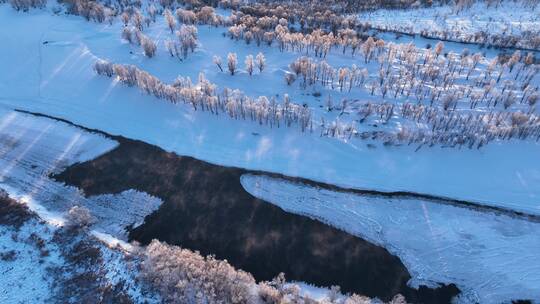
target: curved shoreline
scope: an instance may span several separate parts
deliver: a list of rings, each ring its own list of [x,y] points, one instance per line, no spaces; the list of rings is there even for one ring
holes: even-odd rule
[[[386,192],[373,190],[352,189],[314,181],[298,177],[292,177],[281,174],[249,170],[238,168],[218,166],[189,157],[178,156],[174,153],[165,152],[160,148],[143,142],[109,134],[100,130],[87,128],[73,123],[67,120],[42,114],[19,110],[19,112],[61,121],[89,132],[97,133],[120,142],[119,148],[123,145],[136,145],[143,146],[145,150],[157,151],[170,158],[177,158],[186,160],[190,162],[200,163],[223,170],[231,170],[239,174],[247,173],[281,178],[289,181],[340,192],[346,192],[373,196],[393,198],[419,198],[432,201],[437,203],[446,204],[483,211],[514,216],[537,222],[540,220],[537,216],[502,208],[478,204],[462,200],[442,197],[426,194],[413,193],[405,191]],[[83,177],[90,170],[99,170],[95,168],[96,162],[100,159],[109,157],[108,153],[96,159],[85,163],[72,166],[55,178],[74,185],[84,190],[86,195],[95,194],[102,192],[106,193],[120,189],[109,189],[117,187],[110,181],[94,181],[93,177],[89,178]],[[418,290],[414,290],[402,283],[399,291],[405,294],[414,302],[421,302],[434,297],[442,296],[447,299],[449,295],[453,296],[457,287],[450,285],[444,285],[434,290],[423,286]],[[171,241],[170,236],[159,236],[159,232],[165,227],[158,215],[159,211],[149,217],[154,217],[154,226],[148,234],[144,225],[135,229],[131,233],[131,238],[147,242],[156,237],[160,239],[181,245],[181,242]],[[82,174],[77,181],[65,177],[69,175],[68,171],[75,172],[74,168],[81,169]],[[303,280],[313,283],[326,284],[316,281],[294,276],[290,279]],[[200,251],[207,254],[216,253],[211,250],[206,251]],[[121,151],[116,158],[126,155]],[[175,208],[164,211],[165,215]],[[345,287],[343,291],[353,290]],[[102,184],[96,188],[92,188],[97,184]],[[147,192],[149,189],[138,189]],[[229,258],[224,256],[217,255],[221,258]],[[119,176],[124,177],[122,171]],[[255,278],[261,279],[260,275]],[[99,190],[103,185],[104,189]]]
[[[347,187],[327,183],[301,177],[285,175],[281,173],[256,170],[251,170],[237,167],[214,164],[213,165],[229,168],[246,170],[246,173],[250,173],[256,175],[263,175],[280,178],[290,181],[339,192],[346,192],[364,195],[393,198],[416,199],[428,200],[437,203],[444,204],[473,209],[479,211],[496,213],[536,222],[540,222],[540,214],[533,214],[504,207],[489,205],[477,202],[426,193],[421,193],[401,190],[395,191],[388,191]],[[139,140],[130,139],[120,135],[113,135],[102,130],[89,128],[72,122],[69,120],[46,114],[19,109],[14,109],[14,111],[25,114],[56,120],[92,133],[100,134],[106,137],[120,142],[126,140],[137,142],[143,142]],[[145,144],[161,149],[162,148],[146,143]]]
[[[145,224],[130,231],[130,238],[145,244],[155,238],[227,260],[236,267],[251,272],[257,280],[269,280],[283,270],[290,280],[303,281],[322,286],[341,285],[343,292],[355,292],[389,301],[397,293],[403,293],[411,303],[434,302],[448,303],[460,290],[453,284],[432,288],[421,286],[417,290],[406,285],[411,276],[398,257],[392,255],[384,248],[308,217],[288,213],[279,208],[253,197],[242,187],[239,176],[249,171],[242,169],[217,166],[189,157],[182,157],[145,143],[111,135],[101,131],[71,124],[88,132],[93,132],[118,141],[119,145],[114,149],[93,160],[73,165],[52,178],[79,187],[87,195],[102,193],[115,193],[125,188],[134,188],[162,198],[164,203],[160,209],[147,217]],[[41,117],[54,118],[38,113],[26,113]],[[67,120],[59,118],[55,120],[70,124]],[[249,249],[246,245],[253,246],[254,250]]]

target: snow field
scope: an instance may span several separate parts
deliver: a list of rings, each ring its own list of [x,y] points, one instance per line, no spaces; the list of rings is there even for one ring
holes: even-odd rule
[[[540,215],[540,167],[537,161],[540,145],[529,141],[497,142],[479,150],[432,148],[414,152],[415,147],[367,147],[364,142],[343,141],[295,132],[288,129],[271,129],[251,123],[194,111],[189,107],[173,105],[94,74],[91,67],[98,58],[125,64],[134,64],[168,82],[180,75],[196,80],[200,71],[221,87],[238,88],[253,97],[261,95],[282,97],[287,92],[295,102],[305,103],[319,115],[326,115],[323,100],[309,94],[319,92],[332,95],[335,101],[346,96],[375,101],[379,99],[358,91],[350,95],[320,87],[303,90],[296,85],[288,87],[282,79],[288,65],[301,54],[236,42],[222,36],[226,29],[198,26],[201,46],[183,62],[169,56],[163,44],[170,34],[161,17],[145,33],[159,43],[157,56],[151,59],[145,58],[139,47],[128,45],[120,39],[121,24],[116,20],[112,25],[89,23],[76,16],[53,16],[47,11],[15,12],[5,4],[0,7],[0,39],[5,42],[0,49],[0,66],[10,73],[0,73],[0,186],[9,189],[11,195],[26,202],[52,223],[63,224],[60,214],[76,204],[88,207],[98,219],[96,236],[113,244],[120,243],[101,232],[109,233],[121,239],[126,238],[122,227],[139,222],[162,203],[157,199],[131,190],[120,194],[86,198],[76,189],[52,181],[46,176],[71,164],[93,158],[114,148],[117,144],[101,136],[90,134],[47,119],[39,119],[10,110],[17,108],[58,116],[88,127],[145,141],[181,155],[187,155],[218,164],[277,172],[350,187],[394,191],[404,190],[463,199]],[[538,224],[504,216],[415,200],[392,200],[337,193],[290,184],[278,180],[247,176],[241,180],[249,192],[291,212],[310,216],[386,247],[404,261],[413,276],[412,284],[456,283],[464,292],[459,302],[497,302],[520,298],[539,300],[540,268],[535,253],[540,251],[537,235]],[[213,54],[225,57],[228,52],[237,52],[241,69],[243,58],[249,54],[265,53],[268,65],[264,72],[250,77],[243,71],[234,77],[219,72],[211,60]],[[334,53],[327,58],[332,65],[349,65],[354,59]],[[463,30],[483,27],[473,24],[464,26]],[[418,46],[423,48],[426,40],[419,39]],[[31,264],[21,264],[22,270],[29,269]],[[120,272],[113,264],[112,272]]]
[[[289,93],[294,102],[304,101],[316,108],[324,103],[313,96],[307,97],[301,89],[287,87],[282,79],[283,71],[298,54],[280,52],[276,49],[238,43],[222,37],[219,29],[199,26],[200,48],[181,63],[167,55],[164,48],[159,48],[156,58],[148,59],[143,56],[139,48],[126,45],[120,38],[120,22],[116,21],[112,26],[87,22],[76,16],[53,16],[45,11],[32,11],[27,14],[17,13],[7,6],[0,6],[0,20],[11,25],[0,28],[0,37],[13,37],[12,29],[19,31],[18,39],[10,38],[1,52],[0,63],[13,73],[0,75],[0,103],[11,108],[21,108],[65,118],[79,124],[155,144],[167,150],[219,164],[271,171],[352,187],[385,190],[404,190],[458,198],[537,213],[540,189],[534,186],[540,179],[540,170],[535,161],[540,146],[530,142],[517,142],[492,144],[479,151],[473,151],[436,148],[414,151],[415,147],[383,148],[372,149],[360,142],[344,142],[282,129],[271,129],[248,122],[213,117],[208,113],[195,112],[190,108],[172,105],[95,75],[91,67],[97,58],[109,59],[114,62],[135,64],[166,81],[171,81],[179,74],[195,79],[200,71],[205,72],[207,78],[221,86],[239,88],[251,96]],[[260,51],[267,57],[268,68],[260,75],[249,76],[242,74],[232,77],[217,70],[210,59],[215,53],[224,56],[228,52],[236,52],[240,58]],[[168,30],[162,20],[149,28],[148,36],[166,38]],[[330,62],[335,65],[351,60],[337,56]],[[33,25],[37,23],[44,25],[36,29]],[[506,157],[517,153],[520,157]]]
[[[525,1],[500,1],[500,4],[488,6],[487,1],[475,1],[470,8],[459,10],[453,5],[444,5],[406,10],[389,10],[383,9],[359,14],[360,21],[370,23],[374,28],[393,30],[418,34],[425,32],[439,32],[448,31],[452,32],[448,40],[465,40],[479,32],[484,32],[490,35],[513,36],[519,36],[528,32],[538,33],[540,8],[537,4],[533,6]],[[530,41],[523,40],[517,45],[528,49]]]

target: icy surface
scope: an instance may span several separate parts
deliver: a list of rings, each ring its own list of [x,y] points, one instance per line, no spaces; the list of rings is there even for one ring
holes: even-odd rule
[[[77,188],[66,186],[49,178],[49,174],[59,172],[67,166],[76,162],[82,162],[98,156],[116,147],[117,143],[100,135],[93,134],[47,118],[40,118],[0,108],[0,187],[6,189],[14,199],[20,200],[26,203],[42,217],[52,223],[63,224],[62,214],[75,205],[87,207],[97,220],[96,229],[109,233],[116,237],[126,239],[126,226],[141,224],[145,216],[157,209],[162,202],[158,199],[147,194],[132,190],[125,191],[119,194],[94,196],[86,198]]]
[[[286,92],[298,103],[305,103],[318,110],[325,102],[298,88],[287,87],[282,77],[289,63],[300,55],[295,53],[281,53],[275,48],[244,44],[222,37],[223,28],[199,27],[200,48],[183,63],[169,56],[163,45],[170,32],[161,18],[145,33],[158,41],[158,53],[154,59],[145,58],[138,47],[128,45],[120,39],[121,23],[115,20],[112,25],[91,23],[77,16],[55,16],[47,11],[32,10],[28,13],[17,13],[7,5],[0,5],[0,38],[3,42],[0,52],[0,64],[7,73],[0,73],[0,103],[8,107],[30,110],[68,119],[79,124],[155,144],[167,150],[219,164],[277,172],[352,187],[385,190],[404,190],[445,196],[497,205],[533,213],[540,213],[540,167],[537,161],[540,145],[532,142],[508,142],[491,144],[479,151],[436,148],[424,149],[414,153],[416,147],[370,148],[360,141],[349,142],[303,134],[296,130],[266,128],[250,122],[238,121],[194,111],[190,107],[173,105],[119,84],[113,80],[96,76],[92,70],[92,64],[99,58],[127,64],[134,64],[169,82],[179,74],[195,79],[200,71],[204,72],[208,79],[223,87],[239,88],[252,96],[282,94]],[[213,55],[226,56],[226,52],[236,52],[240,61],[245,55],[264,52],[268,65],[263,74],[250,77],[242,71],[234,77],[218,71],[211,60]],[[327,58],[332,65],[351,64],[350,56],[346,58],[333,54]],[[336,93],[336,101],[344,95]]]
[[[500,303],[515,299],[532,299],[540,302],[540,237],[540,224],[499,214],[481,212],[469,209],[419,200],[391,199],[373,196],[361,196],[349,193],[341,193],[292,183],[279,179],[255,175],[244,175],[241,179],[242,184],[249,193],[278,206],[286,211],[311,217],[385,247],[392,253],[400,257],[412,275],[411,285],[442,283],[456,283],[463,292],[458,302]]]
[[[487,1],[475,1],[471,8],[459,10],[453,5],[445,5],[405,10],[391,10],[383,9],[359,14],[360,22],[368,22],[373,26],[378,28],[418,33],[425,31],[443,31],[456,32],[461,39],[465,39],[467,35],[472,35],[478,32],[484,32],[494,35],[514,35],[518,36],[527,31],[537,31],[540,24],[540,5],[533,6],[525,1],[502,1],[497,5],[487,5]]]

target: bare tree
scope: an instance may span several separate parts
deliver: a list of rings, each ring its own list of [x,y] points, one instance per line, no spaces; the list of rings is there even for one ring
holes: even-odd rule
[[[131,44],[134,42],[134,38],[132,30],[131,31],[130,27],[124,27],[121,34],[122,38]]]
[[[87,227],[91,225],[95,222],[95,220],[88,209],[84,207],[79,206],[75,206],[71,208],[70,208],[68,212],[66,217],[68,221],[68,225],[72,227],[83,228]]]
[[[246,70],[250,76],[253,74],[254,66],[254,60],[252,55],[247,55],[245,59],[245,66]]]
[[[129,23],[130,19],[130,15],[126,12],[123,12],[120,17],[121,17],[121,19],[125,27],[127,27]]]
[[[192,25],[182,25],[179,31],[176,32],[184,58],[187,58],[188,51],[194,52],[197,46],[197,38],[198,32],[196,27]]]
[[[132,20],[134,26],[140,31],[144,30],[143,29],[143,25],[144,19],[142,15],[139,10],[136,9],[134,12],[131,20]]]
[[[152,4],[150,4],[147,8],[147,12],[149,17],[151,18],[152,22],[156,22],[156,17],[157,11],[156,7]]]
[[[444,43],[441,41],[439,41],[436,45],[434,49],[436,56],[439,57],[442,52],[444,48]]]
[[[362,45],[362,51],[364,54],[365,59],[365,63],[369,62],[368,61],[371,57],[373,50],[374,46],[375,48],[375,43],[374,39],[370,36]]]
[[[141,45],[143,49],[144,53],[147,57],[151,58],[155,55],[157,48],[155,43],[149,38],[145,36],[143,36],[141,40]]]
[[[264,55],[260,52],[256,55],[256,64],[261,74],[264,69],[266,64],[266,60]]]
[[[228,53],[227,57],[228,69],[231,75],[235,75],[235,74],[237,67],[237,57],[236,53]]]
[[[214,55],[213,58],[213,63],[219,68],[222,73],[223,71],[222,64],[222,60],[220,56]]]
[[[287,84],[287,85],[291,85],[296,80],[296,76],[292,73],[285,73],[285,76],[284,77]]]
[[[98,75],[105,75],[109,77],[111,77],[114,75],[113,64],[105,60],[98,60],[94,65],[94,69]]]
[[[176,26],[176,22],[170,10],[169,9],[165,9],[164,14],[167,24],[171,32],[172,33],[173,33]]]

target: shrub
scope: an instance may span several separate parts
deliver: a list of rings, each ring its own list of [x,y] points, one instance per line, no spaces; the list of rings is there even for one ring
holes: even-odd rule
[[[0,189],[0,225],[4,225],[9,226],[16,228],[20,228],[25,222],[34,216],[32,212],[28,208],[25,204],[20,203],[10,198],[9,197],[6,192]]]
[[[91,226],[95,221],[95,220],[88,209],[84,207],[77,206],[73,206],[67,213],[66,218],[68,221],[68,226],[82,228]]]
[[[46,4],[47,0],[9,0],[9,2],[14,9],[18,11],[22,10],[23,11],[27,11],[31,8],[44,8]]]

